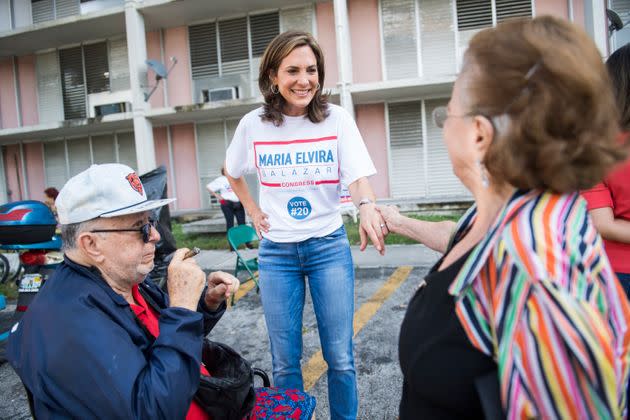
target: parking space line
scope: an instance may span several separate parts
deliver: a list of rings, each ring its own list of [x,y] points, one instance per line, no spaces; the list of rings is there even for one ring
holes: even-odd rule
[[[408,266],[402,266],[397,268],[382,286],[355,312],[353,328],[355,337],[374,315],[392,293],[396,291],[407,278],[414,267]],[[307,392],[312,388],[326,370],[327,366],[320,349],[304,365],[302,369],[304,384],[304,388]]]
[[[236,294],[234,298],[234,302],[237,302],[256,286],[255,282],[250,279],[246,282],[240,285],[239,289]],[[258,278],[258,272],[254,273],[256,277],[257,280]]]

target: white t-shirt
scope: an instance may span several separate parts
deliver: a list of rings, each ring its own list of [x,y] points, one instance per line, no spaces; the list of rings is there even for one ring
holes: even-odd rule
[[[211,182],[207,184],[206,188],[220,195],[223,199],[228,200],[234,202],[239,202],[237,195],[233,191],[229,183],[229,182],[225,176],[220,176]]]
[[[262,108],[249,112],[240,121],[226,155],[226,172],[236,179],[249,172],[257,172],[260,188],[260,207],[269,217],[270,231],[263,236],[275,242],[298,242],[309,238],[326,236],[342,226],[342,220],[339,210],[339,184],[350,185],[359,178],[374,175],[376,171],[355,122],[343,108],[329,103],[329,116],[320,123],[312,123],[307,116],[294,117],[284,116],[283,124],[279,127],[261,120]]]

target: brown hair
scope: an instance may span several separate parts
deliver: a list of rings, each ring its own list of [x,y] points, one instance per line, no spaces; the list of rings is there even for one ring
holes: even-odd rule
[[[606,64],[612,83],[617,104],[618,109],[620,113],[620,124],[623,131],[630,131],[630,42],[614,52],[607,60]]]
[[[49,187],[44,190],[44,194],[48,197],[54,200],[56,199],[59,193],[57,189],[53,187]]]
[[[311,122],[316,123],[323,121],[328,115],[327,103],[328,95],[321,94],[324,83],[325,71],[323,52],[310,33],[298,31],[286,31],[275,37],[267,47],[261,60],[258,83],[261,92],[265,100],[264,111],[261,117],[263,121],[271,121],[277,126],[281,125],[283,121],[282,111],[286,102],[282,95],[272,92],[271,75],[276,74],[283,59],[287,56],[296,48],[309,45],[316,58],[318,75],[318,80],[320,87],[307,107],[307,115]]]
[[[618,114],[615,105],[609,78],[597,48],[585,32],[569,22],[548,16],[527,20],[512,20],[480,32],[472,39],[464,58],[464,105],[473,114],[484,115],[492,121],[495,128],[495,135],[483,162],[492,178],[506,181],[519,189],[547,188],[557,192],[567,192],[590,187],[601,180],[612,165],[624,157],[616,142]]]

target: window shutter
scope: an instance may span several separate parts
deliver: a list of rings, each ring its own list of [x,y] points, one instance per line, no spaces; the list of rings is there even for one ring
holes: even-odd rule
[[[416,24],[415,0],[381,0],[381,8],[386,74],[388,80],[407,78],[418,77],[417,43]]]
[[[67,140],[68,162],[70,177],[71,177],[87,169],[91,164],[90,147],[89,140],[86,136],[85,138],[78,138],[70,140]]]
[[[267,46],[279,33],[279,14],[276,12],[268,14],[254,15],[250,16],[251,39],[252,47],[252,57],[258,57],[262,56]]]
[[[422,129],[421,101],[388,104],[389,127],[391,160],[392,164],[391,173],[392,197],[417,197],[426,195],[426,184],[424,172]]]
[[[110,89],[109,69],[107,51],[107,42],[101,42],[101,43],[86,45],[84,46],[85,66],[85,71],[88,94],[109,91]]]
[[[66,172],[66,165],[65,146],[64,141],[56,141],[54,142],[50,142],[44,143],[44,151],[45,171],[46,185],[49,187],[54,187],[58,189],[61,189],[68,179]]]
[[[63,93],[64,116],[66,120],[77,118],[86,118],[86,105],[84,77],[83,73],[82,50],[80,46],[59,51],[61,74]]]
[[[119,38],[121,39],[111,40],[109,46],[109,66],[111,90],[112,91],[130,90],[130,85],[128,55],[127,43],[125,38]]]
[[[506,19],[520,17],[532,17],[532,7],[531,0],[496,0],[495,7],[496,5],[497,22],[500,22]]]
[[[491,27],[493,23],[492,14],[492,9],[491,0],[457,0],[456,4],[457,10],[457,16],[458,30],[480,29],[479,28]]]
[[[216,23],[208,23],[189,27],[189,35],[192,75],[193,79],[216,76],[218,75],[217,45],[216,44]]]
[[[247,18],[241,18],[219,21],[219,31],[221,50],[221,59],[222,75],[249,73],[248,42],[247,44]]]
[[[421,51],[422,56],[423,76],[446,75],[456,74],[455,63],[455,33],[453,21],[453,0],[423,0],[420,5]]]
[[[314,17],[312,7],[302,7],[298,8],[285,9],[280,11],[280,30],[284,32],[288,30],[296,30],[305,31],[311,33],[313,32]]]
[[[630,0],[611,0],[611,8],[620,16],[621,20],[625,23],[630,21]],[[612,46],[616,49],[621,47],[630,42],[630,23],[621,30],[613,32],[613,41]]]
[[[125,165],[129,166],[135,170],[137,167],[137,162],[134,135],[132,131],[128,133],[121,133],[117,135],[118,145],[118,162]]]
[[[114,136],[110,134],[94,136],[91,137],[92,147],[93,163],[96,164],[110,163],[116,161],[115,155],[114,144]]]
[[[31,12],[31,3],[27,1],[12,1],[13,11],[13,28],[19,28],[29,26],[34,23]]]
[[[202,195],[204,197],[203,202],[204,207],[210,207],[210,196],[205,188],[207,184],[220,175],[221,167],[225,158],[226,147],[224,127],[224,122],[219,122],[196,124],[197,136],[197,145],[198,161],[200,164],[199,170]]]
[[[39,120],[43,123],[60,121],[64,119],[63,111],[62,90],[57,51],[41,54],[36,55],[37,88],[38,94],[38,106]]]
[[[10,4],[10,0],[0,0],[0,32],[8,31],[12,29],[11,14]]]
[[[56,17],[54,18],[59,19],[65,17],[76,15],[80,14],[80,5],[79,0],[55,0],[55,5]]]
[[[462,184],[453,172],[452,167],[446,146],[443,140],[442,129],[436,126],[432,120],[432,114],[435,108],[439,106],[447,106],[448,100],[446,99],[425,100],[426,119],[427,123],[426,131],[427,137],[427,165],[428,179],[427,184],[429,197],[436,198],[450,197],[469,198],[470,195]]]
[[[53,0],[33,0],[32,3],[32,16],[33,24],[36,24],[48,21],[54,20],[54,7]]]

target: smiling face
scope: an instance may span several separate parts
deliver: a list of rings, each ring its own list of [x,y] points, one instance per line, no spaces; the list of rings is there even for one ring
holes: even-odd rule
[[[315,55],[309,46],[302,46],[294,49],[282,60],[276,73],[271,78],[273,84],[278,86],[279,93],[284,98],[286,102],[284,106],[283,113],[290,116],[299,116],[307,113],[307,107],[314,97],[317,91],[319,80],[319,76],[317,68],[317,61]]]

